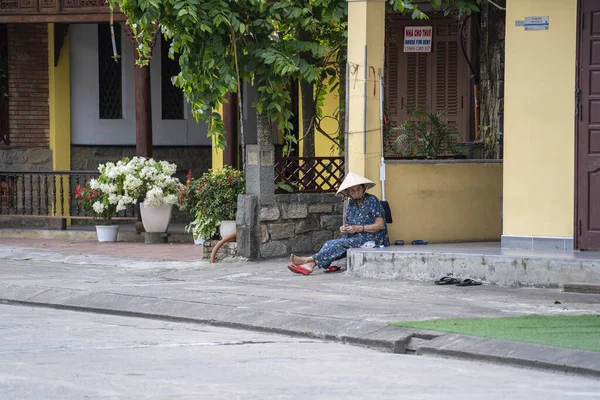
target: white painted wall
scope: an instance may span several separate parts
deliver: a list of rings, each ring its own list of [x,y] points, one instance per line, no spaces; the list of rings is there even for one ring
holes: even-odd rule
[[[73,24],[69,27],[70,47],[71,100],[71,143],[78,145],[135,145],[134,70],[133,52],[125,35],[121,36],[121,50],[123,101],[123,119],[116,120],[100,119],[99,113],[97,24]],[[152,111],[153,144],[162,146],[211,145],[210,139],[206,137],[207,129],[203,122],[197,123],[191,114],[189,104],[186,108],[183,120],[161,120],[160,47],[159,40],[153,51],[154,56],[151,61]]]

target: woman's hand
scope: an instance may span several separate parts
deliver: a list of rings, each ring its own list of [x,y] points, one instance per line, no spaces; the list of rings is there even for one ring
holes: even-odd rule
[[[344,234],[349,233],[347,234],[352,234],[359,233],[365,231],[362,229],[364,229],[362,225],[342,225],[344,226],[340,227],[340,232]]]

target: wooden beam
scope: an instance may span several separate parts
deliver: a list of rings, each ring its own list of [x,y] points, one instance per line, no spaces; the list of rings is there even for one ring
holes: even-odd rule
[[[85,23],[110,22],[110,13],[78,14],[66,13],[64,14],[38,14],[4,15],[0,14],[0,23]],[[122,22],[127,20],[126,16],[119,13],[115,13],[114,18],[114,22]]]
[[[151,91],[150,70],[150,66],[140,66],[136,65],[134,73],[135,87],[135,104],[136,126],[136,155],[150,158],[152,155],[152,124],[151,101]],[[137,52],[136,57],[137,60]]]
[[[239,145],[238,140],[238,97],[236,94],[229,92],[225,96],[227,103],[223,104],[223,119],[225,131],[225,137],[227,142],[227,146],[224,151],[223,158],[223,163],[238,169],[238,149]]]

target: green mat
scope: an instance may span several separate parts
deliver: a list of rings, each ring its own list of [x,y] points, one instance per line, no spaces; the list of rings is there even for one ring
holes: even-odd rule
[[[473,318],[443,319],[424,321],[393,323],[394,326],[408,327],[456,333],[466,335],[523,342],[594,351],[600,351],[600,315],[566,316],[547,316],[532,315],[520,317],[494,318]]]

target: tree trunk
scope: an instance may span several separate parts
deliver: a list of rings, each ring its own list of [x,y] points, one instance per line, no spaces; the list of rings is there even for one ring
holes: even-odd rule
[[[501,141],[498,133],[503,131],[504,67],[506,13],[485,2],[481,6],[481,11],[480,75],[481,75],[479,92],[480,102],[480,125],[490,127],[483,134],[484,141],[488,138],[485,148],[485,158],[501,158]],[[505,6],[506,0],[497,1],[501,6]]]

